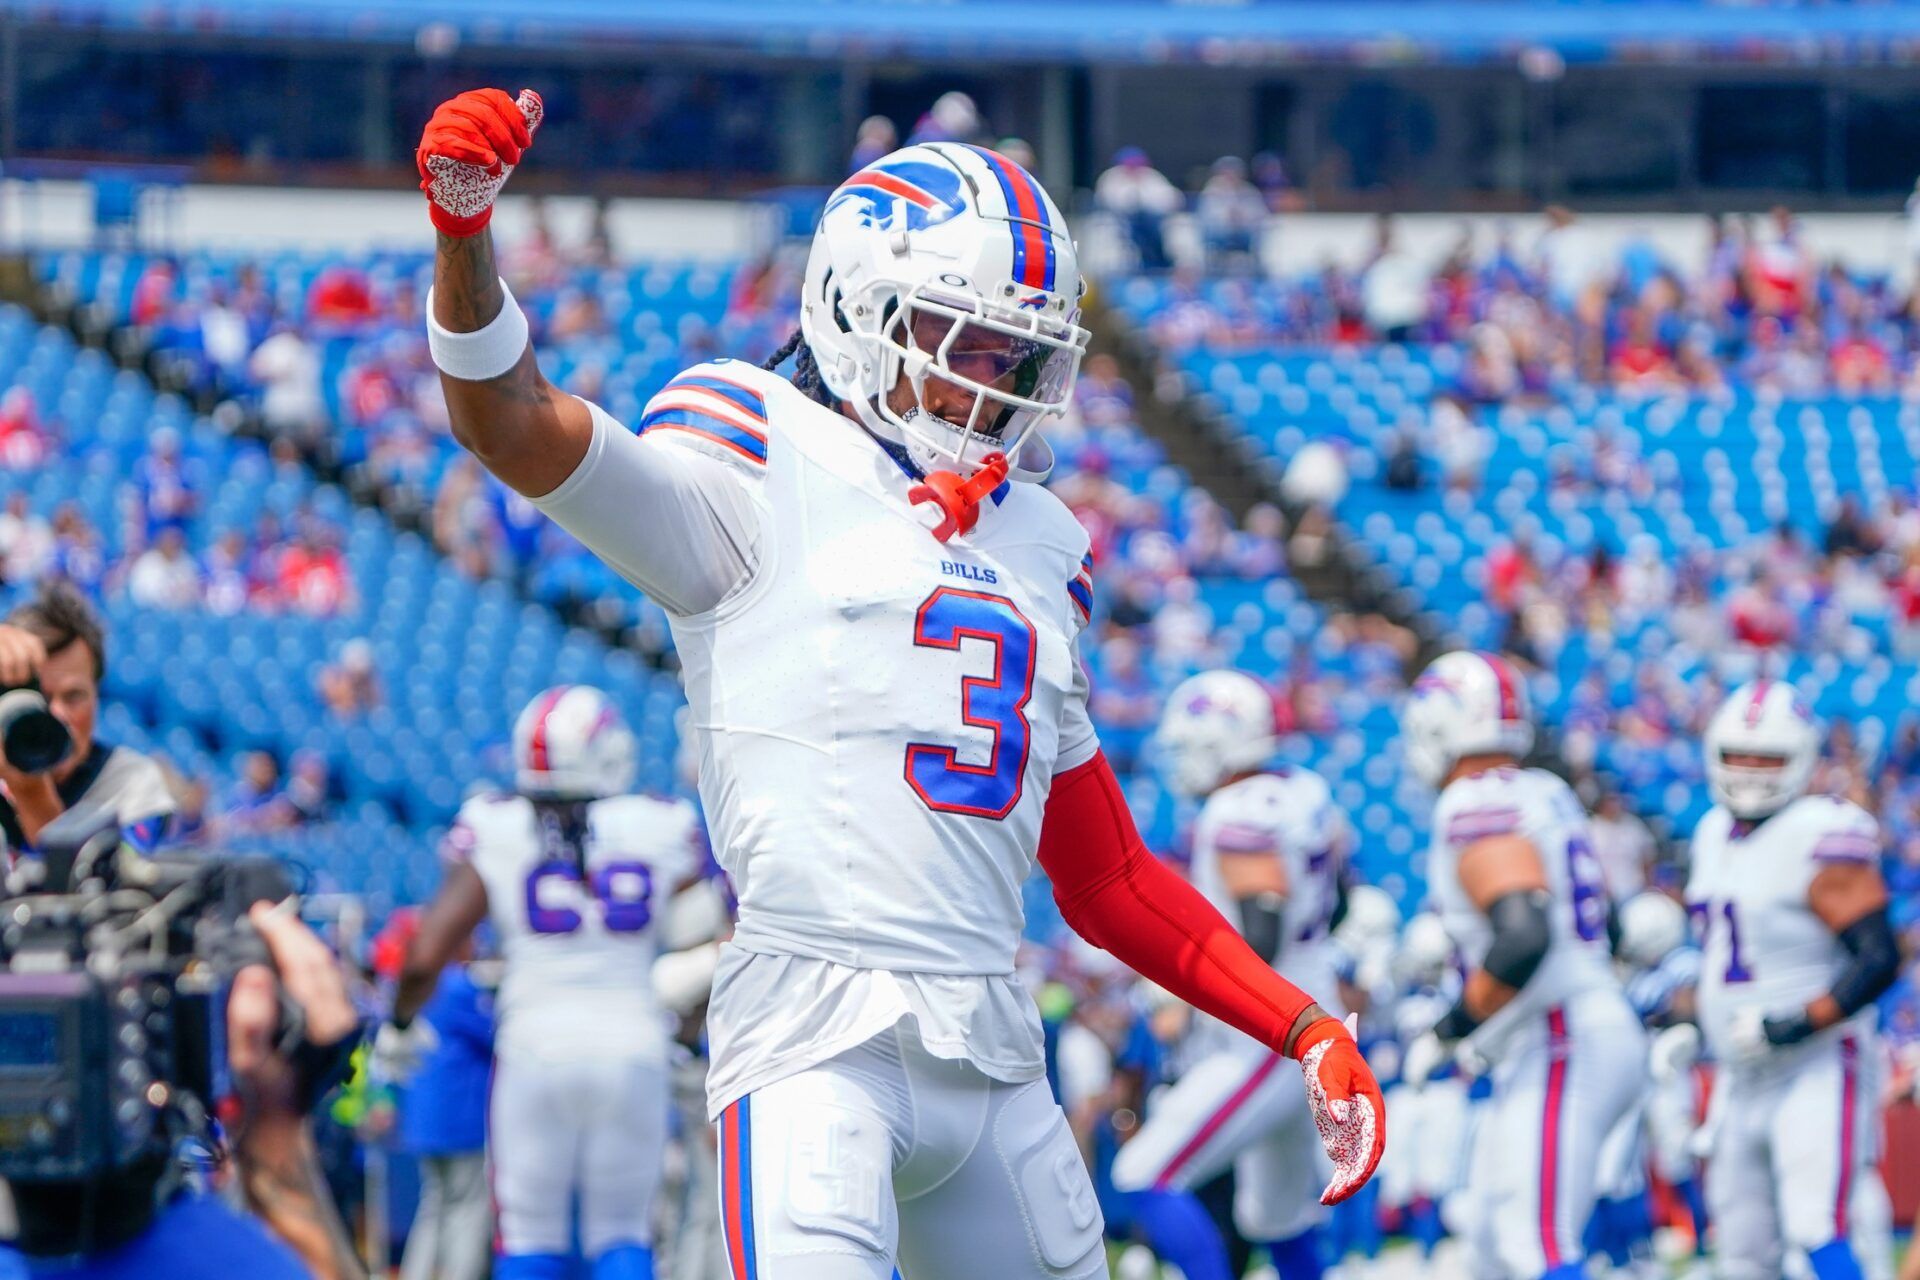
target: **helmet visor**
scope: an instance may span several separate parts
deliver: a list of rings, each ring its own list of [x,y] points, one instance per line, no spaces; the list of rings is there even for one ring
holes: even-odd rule
[[[957,461],[966,458],[973,444],[984,452],[997,447],[1012,455],[1036,426],[1066,410],[1089,334],[1070,319],[1012,308],[990,307],[982,300],[940,294],[921,287],[908,294],[881,336],[883,344],[898,358],[924,415],[957,430],[960,438],[941,442],[942,450]]]

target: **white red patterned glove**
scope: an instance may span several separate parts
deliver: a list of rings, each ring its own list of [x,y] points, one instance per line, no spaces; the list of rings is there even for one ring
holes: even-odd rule
[[[1385,1108],[1380,1089],[1354,1038],[1353,1026],[1329,1016],[1315,1021],[1300,1033],[1293,1048],[1303,1070],[1310,1107],[1320,1138],[1334,1166],[1334,1175],[1321,1196],[1321,1204],[1332,1205],[1348,1198],[1370,1179],[1382,1158],[1385,1136]]]
[[[416,156],[422,190],[430,198],[430,214],[436,228],[451,237],[473,236],[487,225],[499,191],[529,145],[543,117],[543,101],[533,89],[522,90],[516,100],[501,90],[489,88],[466,91],[441,104],[427,123]]]

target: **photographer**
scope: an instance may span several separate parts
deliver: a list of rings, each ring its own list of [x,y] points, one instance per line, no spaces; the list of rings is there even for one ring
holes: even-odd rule
[[[139,753],[102,742],[94,737],[107,658],[105,636],[100,622],[84,599],[69,585],[55,583],[0,623],[0,834],[13,849],[32,848],[44,828],[64,812],[118,811],[126,842],[149,853],[163,840],[176,805],[158,764]]]

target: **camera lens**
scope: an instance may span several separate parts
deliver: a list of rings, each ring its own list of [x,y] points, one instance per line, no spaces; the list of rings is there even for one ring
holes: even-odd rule
[[[71,748],[71,739],[65,726],[52,714],[44,697],[37,688],[30,685],[0,691],[0,755],[14,768],[26,773],[39,773],[51,768],[65,758]]]

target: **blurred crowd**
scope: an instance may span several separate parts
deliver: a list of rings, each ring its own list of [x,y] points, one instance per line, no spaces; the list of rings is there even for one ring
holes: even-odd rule
[[[1170,274],[1171,297],[1152,327],[1156,342],[1176,355],[1203,343],[1215,351],[1391,342],[1453,344],[1464,353],[1454,392],[1465,407],[1525,403],[1576,386],[1598,386],[1645,395],[1739,387],[1789,396],[1881,394],[1907,390],[1920,366],[1920,325],[1913,292],[1882,275],[1863,276],[1813,254],[1793,213],[1779,207],[1765,217],[1715,215],[1708,219],[1706,260],[1701,270],[1681,270],[1645,238],[1616,249],[1591,233],[1571,210],[1554,206],[1530,244],[1505,226],[1483,247],[1464,226],[1452,249],[1433,261],[1407,250],[1391,218],[1378,219],[1370,252],[1356,265],[1328,262],[1315,271],[1281,278],[1260,274],[1254,238],[1233,254],[1210,249],[1206,267],[1184,263]],[[1247,235],[1259,234],[1276,199],[1240,176]],[[1139,246],[1134,250],[1142,265],[1169,265],[1163,251]],[[1209,226],[1204,189],[1194,208],[1201,227]],[[1185,200],[1175,188],[1148,183],[1172,202]],[[1142,225],[1138,210],[1124,216],[1129,228]],[[1123,163],[1101,180],[1130,171]],[[1130,206],[1102,203],[1118,215]]]
[[[323,620],[352,609],[355,598],[352,578],[341,548],[342,530],[313,512],[301,510],[289,522],[264,513],[252,528],[204,529],[198,517],[207,480],[199,461],[184,454],[178,432],[162,427],[118,488],[118,529],[111,535],[96,526],[78,503],[66,502],[49,513],[38,512],[25,489],[13,490],[0,513],[0,587],[23,588],[53,577],[70,582],[95,598],[123,595],[139,606],[162,610],[204,609],[224,616],[244,612],[286,612]],[[57,423],[36,420],[36,432],[57,447]],[[281,455],[279,465],[300,466],[298,458]]]

